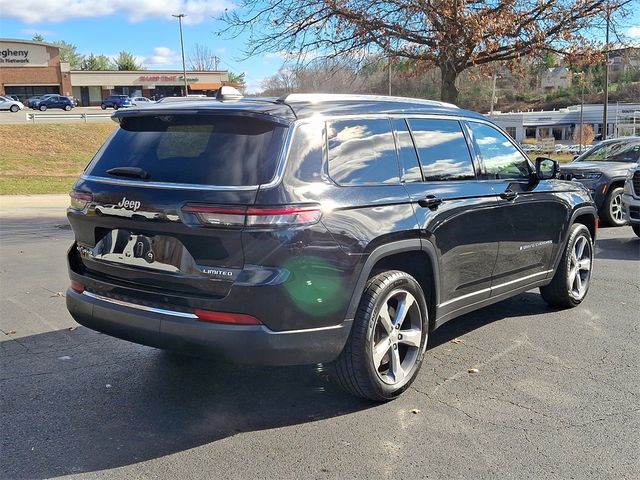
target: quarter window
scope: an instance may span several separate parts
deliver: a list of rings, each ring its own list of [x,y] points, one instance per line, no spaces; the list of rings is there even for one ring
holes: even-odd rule
[[[496,129],[488,125],[475,122],[468,122],[473,134],[475,143],[484,164],[486,179],[527,179],[530,175],[529,165],[524,155],[520,153],[506,136]]]
[[[327,122],[329,176],[340,185],[367,185],[399,183],[399,171],[396,150],[389,119],[362,119],[360,120],[347,120]]]
[[[470,153],[463,133],[459,123],[454,120],[424,119],[410,119],[409,123],[416,145],[425,180],[426,181],[451,181],[475,179],[475,174]]]

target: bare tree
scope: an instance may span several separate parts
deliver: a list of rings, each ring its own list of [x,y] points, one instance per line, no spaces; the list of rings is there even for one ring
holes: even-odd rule
[[[590,29],[603,19],[608,11],[616,13],[633,0],[335,0],[243,0],[239,8],[226,13],[227,30],[237,34],[247,32],[249,36],[247,55],[278,51],[297,55],[301,58],[320,55],[329,58],[350,58],[360,62],[365,61],[373,54],[398,59],[407,59],[415,62],[415,70],[419,72],[434,66],[439,67],[441,76],[441,99],[454,102],[459,98],[455,82],[460,73],[472,67],[497,62],[513,62],[525,56],[547,52],[588,55],[599,48]]]
[[[205,45],[199,44],[195,44],[191,52],[187,57],[189,68],[196,71],[203,71],[218,70],[219,59],[211,48]]]
[[[298,86],[296,76],[296,72],[285,68],[281,68],[278,73],[263,80],[261,87],[262,89],[262,95],[269,96],[280,96],[298,91]]]
[[[577,143],[580,143],[584,145],[588,145],[592,143],[595,138],[595,133],[593,127],[589,124],[584,124],[580,125],[577,125],[574,131],[572,136],[572,140]]]

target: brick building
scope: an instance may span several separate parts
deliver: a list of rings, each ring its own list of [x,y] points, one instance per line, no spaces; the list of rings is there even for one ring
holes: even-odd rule
[[[184,94],[184,76],[182,71],[167,70],[119,71],[82,71],[70,70],[68,63],[61,62],[59,49],[56,45],[26,40],[0,39],[0,95],[16,95],[23,101],[32,96],[53,93],[75,97],[82,106],[99,105],[103,99],[112,94],[125,94],[131,96],[161,97],[168,96],[180,96]],[[198,94],[213,95],[220,86],[228,82],[228,71],[187,71],[188,94]]]
[[[71,96],[72,92],[69,64],[60,61],[59,48],[54,45],[33,41],[0,39],[0,94],[16,95],[23,99],[36,95],[48,93],[57,93]]]

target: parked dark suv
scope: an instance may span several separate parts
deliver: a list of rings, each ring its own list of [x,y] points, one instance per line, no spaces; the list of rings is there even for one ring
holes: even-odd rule
[[[589,289],[597,213],[587,189],[578,183],[555,180],[557,162],[538,158],[535,168],[511,138],[484,117],[445,103],[387,97],[317,95],[290,95],[280,99],[205,100],[118,111],[114,116],[120,126],[114,136],[103,146],[73,187],[68,217],[77,240],[67,254],[71,284],[67,297],[67,308],[79,323],[95,330],[146,345],[220,357],[233,362],[284,365],[332,362],[335,379],[350,393],[382,402],[398,396],[414,379],[423,360],[429,332],[452,318],[539,286],[546,302],[561,307],[577,306]]]
[[[603,141],[578,157],[572,162],[562,166],[559,178],[579,182],[589,189],[593,197],[601,219],[606,226],[618,227],[626,224],[627,220],[624,215],[622,203],[623,189],[626,175],[629,170],[640,163],[640,137],[627,137]]]
[[[126,95],[111,95],[104,99],[101,103],[101,109],[105,110],[107,108],[112,108],[116,110],[120,108],[128,107],[132,106],[132,102],[130,97]]]

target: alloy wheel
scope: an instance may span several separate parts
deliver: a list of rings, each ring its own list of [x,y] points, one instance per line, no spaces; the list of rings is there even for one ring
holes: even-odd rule
[[[620,193],[612,197],[609,208],[610,210],[610,215],[616,224],[620,225],[624,223],[624,219],[622,205],[622,194]]]
[[[371,339],[371,361],[378,376],[385,384],[396,385],[401,383],[409,376],[419,356],[423,338],[422,315],[417,302],[413,295],[404,289],[395,289],[385,299],[378,313]]]
[[[572,249],[570,260],[570,265],[568,275],[568,283],[570,295],[577,300],[582,299],[586,293],[589,284],[593,257],[591,244],[585,236],[579,236]]]

